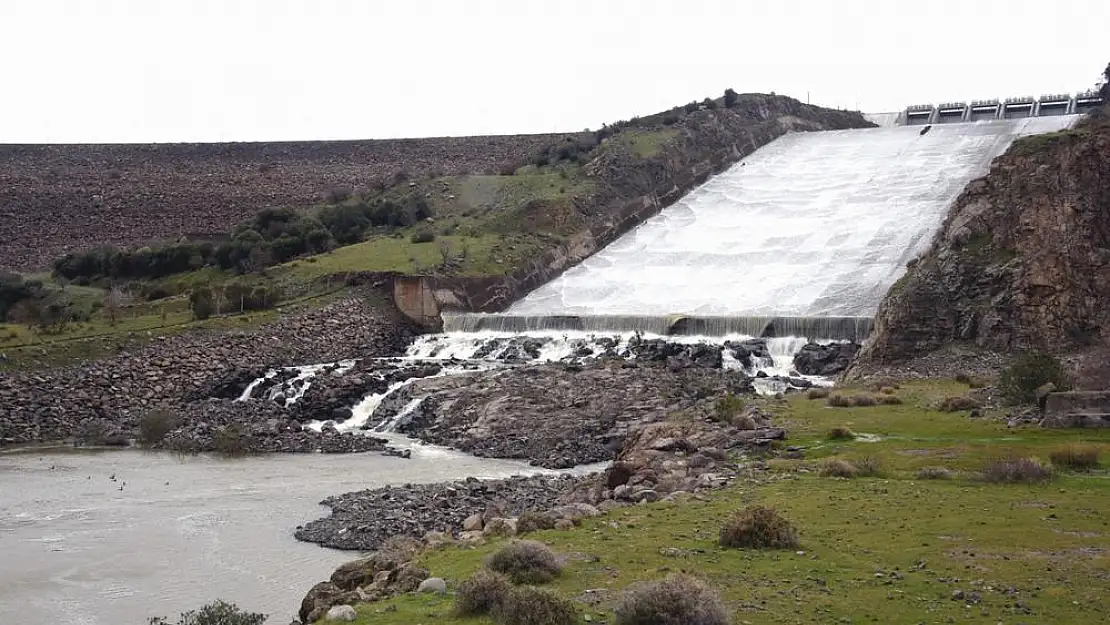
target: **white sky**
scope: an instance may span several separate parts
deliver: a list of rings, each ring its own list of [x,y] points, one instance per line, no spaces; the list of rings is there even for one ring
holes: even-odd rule
[[[1075,91],[1092,86],[1110,58],[1110,0],[881,0],[735,0],[363,0],[0,0],[0,142],[144,142],[364,138],[569,131],[652,112],[734,88],[738,91],[775,91],[819,104],[876,112],[898,110],[911,103]]]

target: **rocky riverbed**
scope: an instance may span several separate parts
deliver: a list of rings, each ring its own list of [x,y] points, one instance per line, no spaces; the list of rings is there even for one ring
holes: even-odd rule
[[[107,433],[110,443],[136,436],[140,418],[158,407],[180,415],[191,423],[195,418],[222,423],[239,419],[231,401],[249,381],[273,367],[400,354],[415,332],[392,309],[373,302],[378,300],[353,297],[312,310],[301,311],[251,331],[198,331],[160,339],[101,361],[37,371],[0,374],[0,446],[63,440]],[[193,403],[206,402],[211,398],[224,398],[221,404],[203,403],[205,415]],[[251,417],[250,422],[265,421]]]

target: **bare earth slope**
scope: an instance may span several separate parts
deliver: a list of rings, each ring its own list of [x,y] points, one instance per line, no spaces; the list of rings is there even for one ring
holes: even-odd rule
[[[987,176],[970,184],[953,206],[930,251],[893,287],[880,308],[871,344],[862,354],[861,368],[900,362],[957,342],[997,351],[1038,348],[1061,352],[1078,350],[1110,340],[1110,120],[1105,112],[1086,120],[1072,130],[1020,140],[996,160]]]
[[[64,253],[100,245],[135,246],[188,236],[210,236],[224,233],[259,210],[271,206],[307,207],[318,203],[333,189],[361,190],[371,187],[376,180],[391,181],[399,171],[416,178],[439,174],[494,172],[506,162],[519,163],[565,135],[523,135],[391,140],[259,143],[76,145],[0,145],[0,270],[43,269]]]

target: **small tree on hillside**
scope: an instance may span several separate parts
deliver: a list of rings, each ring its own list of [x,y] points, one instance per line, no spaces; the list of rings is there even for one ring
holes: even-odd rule
[[[724,104],[727,109],[733,107],[737,100],[738,95],[733,89],[729,88],[724,91]]]
[[[1100,92],[1104,102],[1110,101],[1110,63],[1108,63],[1103,73],[1103,79],[1101,83]]]

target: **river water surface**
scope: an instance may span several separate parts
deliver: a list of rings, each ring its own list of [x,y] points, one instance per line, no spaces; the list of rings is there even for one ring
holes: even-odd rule
[[[0,622],[70,625],[144,625],[150,616],[172,616],[219,598],[271,615],[268,623],[283,625],[292,619],[305,592],[315,583],[326,579],[337,565],[358,556],[293,540],[294,527],[327,513],[318,503],[329,495],[392,484],[442,481],[470,476],[489,478],[536,473],[536,469],[517,462],[482,459],[429,446],[415,446],[411,460],[372,454],[334,455],[278,455],[233,459],[130,450],[35,449],[0,454]]]

